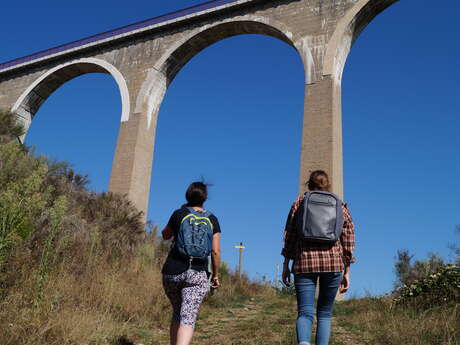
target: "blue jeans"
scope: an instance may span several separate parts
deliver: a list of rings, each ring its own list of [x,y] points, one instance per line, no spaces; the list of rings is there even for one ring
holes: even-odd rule
[[[317,322],[316,345],[328,345],[331,329],[331,320],[334,301],[341,283],[343,274],[342,272],[326,272],[322,273],[315,273],[299,274],[295,275],[295,285],[297,298],[298,312],[298,318],[296,324],[298,345],[309,345],[310,341],[312,328],[315,312],[314,306],[317,283],[319,279],[319,294],[317,304]]]

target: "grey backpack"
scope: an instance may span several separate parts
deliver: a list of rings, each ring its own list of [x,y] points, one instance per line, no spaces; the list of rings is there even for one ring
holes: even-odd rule
[[[344,221],[342,206],[342,201],[333,193],[322,191],[312,191],[306,193],[304,198],[299,207],[296,222],[300,237],[309,242],[334,243],[340,238]]]

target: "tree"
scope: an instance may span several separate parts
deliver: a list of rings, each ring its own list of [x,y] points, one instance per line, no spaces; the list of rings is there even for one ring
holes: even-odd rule
[[[412,263],[413,255],[406,249],[398,250],[395,266],[396,279],[395,288],[405,285],[411,285],[416,281],[421,280],[438,271],[441,267],[445,266],[444,260],[436,253],[431,253],[426,260],[418,260]]]
[[[9,111],[0,110],[0,143],[5,143],[21,136],[26,132],[23,126],[17,122],[15,114]]]
[[[450,244],[449,247],[455,256],[455,259],[454,259],[457,264],[460,265],[460,240],[459,242]],[[460,226],[457,226],[455,230],[456,233],[459,237],[460,235]]]
[[[29,237],[33,230],[35,220],[39,218],[50,203],[51,189],[45,185],[45,179],[47,172],[47,166],[45,162],[30,156],[24,153],[20,145],[14,142],[10,142],[0,146],[0,266],[4,264],[13,249]]]

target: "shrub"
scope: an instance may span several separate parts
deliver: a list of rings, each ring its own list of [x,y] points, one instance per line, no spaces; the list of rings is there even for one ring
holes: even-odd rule
[[[23,126],[17,123],[15,114],[4,110],[0,110],[0,143],[5,143],[19,137],[23,135],[25,131],[24,130]]]
[[[397,305],[412,303],[419,307],[425,309],[451,303],[460,303],[460,265],[447,265],[442,267],[435,273],[430,275],[424,279],[415,281],[410,285],[404,285],[397,290],[398,296],[395,300]]]
[[[451,243],[449,244],[449,248],[451,249],[453,256],[454,254],[456,264],[460,265],[460,241],[456,243]],[[456,235],[459,236],[460,236],[460,226],[456,226],[455,231]],[[458,239],[460,238],[458,237],[457,237]]]
[[[19,144],[11,142],[4,145],[0,145],[0,266],[4,264],[13,249],[29,237],[33,230],[35,221],[40,218],[43,213],[46,206],[50,204],[50,190],[44,183],[47,170],[47,166],[43,161],[32,158],[25,154]]]
[[[395,286],[396,288],[405,285],[410,285],[414,282],[425,278],[439,270],[439,269],[445,265],[444,260],[437,255],[433,253],[425,260],[418,260],[413,263],[412,262],[413,255],[406,249],[402,250],[399,250],[397,256],[397,261],[395,264],[395,271],[397,279]]]

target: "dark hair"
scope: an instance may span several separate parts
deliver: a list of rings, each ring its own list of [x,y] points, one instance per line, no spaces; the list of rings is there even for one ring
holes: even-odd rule
[[[192,207],[195,206],[201,207],[207,199],[208,194],[207,189],[207,184],[206,184],[202,182],[195,182],[191,183],[187,190],[185,194],[185,197],[187,201],[187,205]]]
[[[308,181],[306,183],[307,186],[310,191],[316,190],[329,191],[331,186],[329,180],[328,174],[325,171],[321,170],[317,170],[312,172],[310,176]]]

